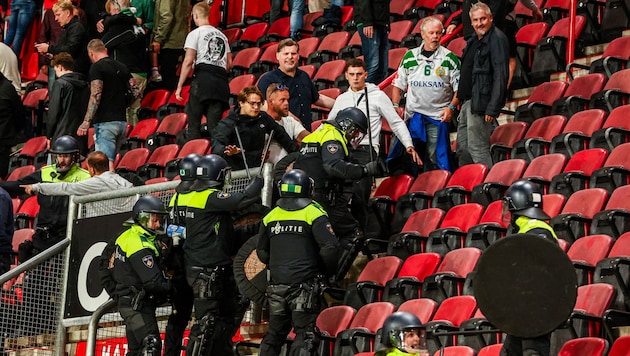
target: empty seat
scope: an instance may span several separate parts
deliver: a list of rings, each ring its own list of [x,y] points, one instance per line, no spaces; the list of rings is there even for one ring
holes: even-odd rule
[[[550,115],[553,102],[562,97],[569,86],[566,82],[560,81],[543,82],[536,86],[528,98],[527,103],[519,106],[514,113],[514,121],[521,121],[526,122],[529,124],[538,118]],[[509,114],[511,112],[505,112]]]
[[[469,200],[473,187],[483,182],[488,171],[488,168],[483,164],[469,164],[460,167],[453,173],[445,187],[435,192],[432,204],[433,207],[441,208],[446,211],[456,205],[467,203]]]
[[[244,29],[240,37],[236,42],[230,43],[231,51],[236,54],[240,50],[255,46],[259,38],[263,36],[267,31],[270,25],[266,22],[258,22],[249,25]]]
[[[400,232],[391,236],[387,242],[387,254],[397,256],[404,260],[410,256],[425,251],[426,239],[430,232],[439,227],[445,215],[444,211],[438,208],[429,208],[423,210],[417,211],[411,214]],[[373,243],[379,242],[370,240],[368,242]]]
[[[463,55],[463,51],[466,45],[466,41],[463,37],[459,37],[449,42],[449,43],[447,47],[452,52],[461,59],[462,55]]]
[[[431,321],[426,325],[427,335],[427,345],[431,355],[442,347],[457,344],[454,336],[439,336],[439,331],[454,331],[458,330],[462,322],[472,317],[477,309],[477,304],[474,296],[454,296],[444,300],[439,306]]]
[[[550,184],[549,192],[562,194],[568,197],[576,191],[589,187],[589,181],[591,176],[594,171],[602,167],[608,155],[606,150],[599,148],[591,148],[591,149],[579,151],[572,156],[564,168],[563,173],[554,176]]]
[[[387,177],[383,180],[374,192],[368,204],[370,216],[375,218],[377,224],[367,223],[374,228],[366,230],[366,236],[372,235],[371,231],[378,230],[377,237],[387,238],[391,233],[391,225],[396,203],[400,196],[406,194],[414,181],[414,177],[405,174]]]
[[[567,157],[562,154],[555,153],[553,154],[549,154],[537,157],[531,161],[524,173],[523,173],[522,178],[537,183],[543,188],[543,192],[547,193],[553,177],[554,177],[562,172],[567,162]]]
[[[472,188],[471,201],[481,204],[485,207],[492,202],[500,199],[504,196],[505,192],[513,182],[521,177],[527,166],[527,162],[522,159],[513,159],[501,161],[493,165],[485,178],[483,183]]]
[[[515,35],[516,39],[516,66],[512,81],[512,88],[528,86],[531,82],[530,75],[533,58],[536,47],[539,42],[547,33],[549,29],[549,25],[544,22],[526,24],[519,28]]]
[[[146,180],[156,178],[163,177],[166,164],[177,156],[180,147],[176,144],[168,144],[157,148],[153,151],[145,163],[137,169],[137,173],[141,179]]]
[[[483,251],[484,250],[497,240],[506,234],[509,221],[503,221],[502,216],[502,200],[497,200],[488,205],[479,221],[479,223],[469,228],[466,236],[465,247],[476,247]]]
[[[630,69],[625,69],[615,73],[609,78],[604,87],[603,90],[592,95],[589,105],[589,108],[600,108],[610,112],[617,107],[624,105],[628,103],[628,97],[630,97]]]
[[[625,233],[618,237],[607,257],[597,263],[593,279],[593,283],[607,283],[614,286],[616,293],[614,299],[609,308],[625,311],[630,310],[630,233]]]
[[[603,356],[608,344],[606,340],[596,337],[586,337],[570,340],[563,345],[558,354],[558,356]]]
[[[601,129],[595,131],[592,135],[590,143],[590,148],[603,148],[609,151],[613,150],[616,146],[630,141],[630,120],[627,120],[630,114],[630,105],[623,105],[625,106],[618,107],[611,111],[608,117],[605,121]]]
[[[567,67],[567,73],[572,80],[573,78],[572,68],[589,69],[589,73],[603,73],[609,78],[612,74],[627,67],[627,63],[630,58],[630,38],[624,37],[620,37],[611,41],[606,48],[599,59],[594,61],[588,66],[576,63],[570,63]]]
[[[138,119],[141,120],[156,117],[159,107],[167,103],[168,99],[171,94],[171,92],[165,89],[156,89],[146,93],[144,96],[143,96],[138,114]]]
[[[277,42],[290,36],[290,17],[282,17],[277,19],[270,25],[265,34],[259,37],[256,42],[256,47],[262,48],[266,45],[273,42]],[[244,36],[242,34],[241,38]]]
[[[513,145],[524,137],[528,127],[528,124],[524,122],[512,122],[510,123],[502,124],[495,128],[490,137],[490,149],[492,158],[494,163],[511,158],[511,153]]]
[[[323,63],[315,75],[313,81],[319,90],[328,88],[332,88],[339,77],[343,76],[346,61],[342,60],[334,60],[327,62]]]
[[[234,57],[232,62],[232,66],[229,72],[229,76],[232,78],[243,74],[247,74],[250,66],[259,59],[262,53],[262,49],[256,47],[252,47],[239,51]]]
[[[561,153],[570,157],[576,152],[585,149],[589,147],[592,134],[596,131],[601,128],[605,121],[606,115],[606,111],[599,109],[591,109],[578,112],[571,117],[564,128],[561,134],[555,136],[552,140],[549,149],[549,153]]]
[[[572,81],[562,97],[558,98],[554,101],[550,113],[563,115],[570,118],[577,113],[588,108],[591,97],[596,93],[602,90],[606,82],[606,79],[604,75],[599,73],[595,73],[578,77]]]
[[[167,163],[164,170],[164,175],[167,179],[171,180],[176,177],[179,173],[179,161],[183,158],[191,154],[197,154],[202,155],[209,154],[210,144],[210,140],[202,138],[188,141],[183,145],[176,158],[168,162]]]
[[[624,335],[616,339],[613,343],[607,356],[630,356],[630,335]]]
[[[15,181],[34,173],[36,171],[36,167],[35,166],[31,164],[32,165],[27,165],[15,168],[6,178],[5,180],[8,181]]]
[[[625,143],[614,148],[601,168],[594,171],[592,174],[589,187],[600,187],[608,190],[610,194],[617,188],[621,186],[626,185],[630,182],[630,143]]]
[[[559,115],[552,115],[540,118],[532,122],[524,137],[513,145],[512,150],[511,158],[520,158],[529,162],[539,156],[549,153],[549,147],[552,139],[556,136],[561,133],[567,121],[566,117]]]
[[[340,50],[345,47],[350,39],[351,35],[350,33],[343,31],[338,32],[334,32],[325,36],[317,48],[317,50],[308,56],[306,62],[308,64],[313,64],[319,68],[323,63],[338,59]]]
[[[560,214],[550,220],[550,224],[556,233],[557,237],[566,240],[571,244],[576,240],[588,234],[591,222],[595,214],[603,208],[608,198],[608,192],[600,188],[591,188],[577,191],[568,197],[568,199]]]
[[[613,244],[613,239],[607,235],[599,234],[601,235],[588,235],[578,239],[572,244],[567,252],[567,254],[577,272],[578,281],[578,285],[584,285],[592,283],[593,274],[597,263],[598,262],[608,256],[608,254]]]
[[[419,298],[422,282],[426,277],[435,273],[441,261],[441,256],[436,253],[419,253],[408,257],[404,262],[396,277],[388,281],[385,286],[382,300],[390,302],[398,307],[405,302]],[[429,320],[426,318],[419,318],[425,322]]]
[[[177,134],[186,127],[187,121],[187,114],[183,113],[174,113],[166,116],[160,123],[155,132],[147,138],[147,147],[154,149],[163,145],[175,143],[175,139]]]
[[[14,224],[15,230],[24,229],[32,229],[34,226],[34,221],[38,214],[40,209],[37,196],[31,196],[23,202],[18,211],[14,216]]]
[[[150,150],[146,148],[137,148],[129,151],[122,157],[116,168],[116,173],[126,173],[130,172],[135,173],[139,167],[145,164],[150,155]]]
[[[21,166],[32,165],[36,164],[35,160],[36,156],[40,153],[44,153],[46,150],[48,142],[48,138],[45,136],[39,136],[28,139],[18,154],[11,155],[9,162],[8,173],[10,173],[15,169]]]
[[[343,304],[358,309],[369,303],[380,301],[381,296],[387,282],[396,276],[402,264],[402,260],[394,256],[383,256],[369,261],[357,279],[357,282],[352,284],[347,287],[343,300]],[[330,291],[333,292],[332,288]]]
[[[147,138],[156,131],[160,121],[156,118],[150,118],[148,119],[140,120],[133,128],[127,139],[125,146],[120,150],[124,152],[124,151],[136,148],[145,147]]]
[[[409,20],[401,20],[390,23],[390,30],[388,36],[389,41],[392,48],[398,48],[404,37],[410,33],[414,26],[413,22]]]
[[[409,312],[415,315],[422,323],[426,323],[431,320],[436,310],[438,305],[434,300],[427,298],[421,298],[415,299],[408,300],[403,303],[399,306],[397,311],[402,311]]]
[[[278,44],[274,43],[269,45],[265,47],[263,52],[259,59],[255,63],[251,64],[247,74],[253,74],[257,79],[261,77],[261,75],[273,69],[277,66],[278,62],[277,55],[276,57]]]
[[[470,227],[478,224],[484,210],[482,205],[475,203],[468,203],[455,206],[448,211],[441,223],[439,228],[433,231],[428,235],[425,250],[427,252],[436,252],[443,256],[449,252],[460,248],[464,246],[466,236]]]
[[[440,264],[435,274],[426,277],[422,284],[422,297],[429,298],[441,303],[450,297],[457,296],[462,294],[466,276],[474,270],[481,255],[482,251],[476,248],[467,247],[451,251],[446,254]]]
[[[359,309],[347,329],[340,332],[336,339],[334,347],[334,354],[339,355],[356,354],[360,352],[369,351],[374,340],[377,332],[383,325],[385,319],[395,311],[394,305],[387,302],[377,302],[368,304]]]
[[[590,233],[593,234],[606,234],[615,238],[617,238],[627,231],[630,231],[630,185],[625,185],[614,190],[611,195],[606,205],[602,211],[596,213],[593,218]]]
[[[245,87],[254,85],[256,81],[255,75],[251,74],[243,74],[233,78],[229,81],[230,99],[229,98],[230,105],[236,105],[238,95]]]

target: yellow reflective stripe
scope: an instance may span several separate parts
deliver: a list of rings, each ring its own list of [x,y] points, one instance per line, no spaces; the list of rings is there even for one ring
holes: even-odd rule
[[[557,239],[555,232],[548,224],[543,221],[529,218],[524,216],[520,216],[515,222],[519,228],[518,233],[526,233],[534,229],[539,228],[547,230],[551,233],[553,237]]]
[[[129,229],[124,232],[116,239],[116,243],[125,253],[128,257],[141,250],[147,248],[152,249],[156,256],[159,256],[159,252],[151,238],[152,238],[141,226],[134,224]]]
[[[191,192],[187,194],[187,199],[186,206],[190,208],[196,208],[201,209],[205,208],[208,198],[211,194],[215,192],[219,192],[219,189],[209,189],[199,192]]]
[[[89,172],[83,169],[76,165],[73,165],[69,171],[64,175],[62,180],[58,178],[62,175],[56,173],[56,165],[49,165],[41,168],[41,176],[42,182],[78,182],[90,178]]]
[[[263,222],[266,226],[269,222],[276,221],[287,221],[291,220],[296,221],[303,221],[312,226],[313,221],[322,216],[328,215],[318,205],[310,204],[302,209],[294,211],[289,211],[276,207],[264,217]]]
[[[321,147],[324,143],[328,141],[336,141],[340,142],[343,148],[346,155],[350,154],[346,145],[347,141],[344,135],[331,124],[323,123],[322,129],[314,131],[314,132],[306,136],[302,141],[304,143],[319,143]]]

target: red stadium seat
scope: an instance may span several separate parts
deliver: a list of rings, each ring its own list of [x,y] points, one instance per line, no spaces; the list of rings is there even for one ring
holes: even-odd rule
[[[592,134],[603,126],[606,116],[606,111],[599,109],[590,109],[578,112],[571,117],[563,130],[561,134],[557,135],[552,139],[549,150],[550,153],[561,153],[570,157],[576,152],[588,148]]]

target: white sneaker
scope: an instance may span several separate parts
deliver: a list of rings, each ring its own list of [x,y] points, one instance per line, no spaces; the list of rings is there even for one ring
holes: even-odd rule
[[[150,78],[150,81],[157,82],[161,82],[163,80],[161,74],[159,72],[155,71],[153,71]]]

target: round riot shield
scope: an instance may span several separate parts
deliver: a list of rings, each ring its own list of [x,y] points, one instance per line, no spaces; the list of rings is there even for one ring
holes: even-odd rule
[[[243,294],[259,305],[264,305],[266,301],[265,291],[267,286],[267,266],[259,260],[256,251],[256,247],[258,243],[258,235],[255,235],[245,242],[239,250],[235,257],[233,265],[235,278],[238,286]]]
[[[575,304],[577,293],[577,279],[575,270],[566,254],[553,242],[532,234],[517,234],[499,240],[491,245],[483,254],[477,266],[476,274],[473,280],[473,290],[479,307],[486,318],[502,331],[518,337],[531,338],[547,334],[567,320]]]

